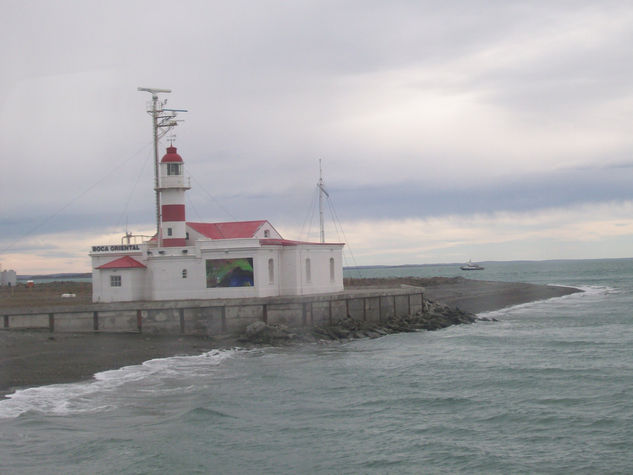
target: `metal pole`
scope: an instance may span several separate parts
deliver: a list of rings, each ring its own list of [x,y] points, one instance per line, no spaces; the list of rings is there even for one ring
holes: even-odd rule
[[[323,183],[322,174],[321,159],[319,159],[319,181],[318,185],[319,191],[319,203],[320,225],[320,242],[323,243],[325,242],[324,229],[323,205]]]
[[[157,245],[160,249],[162,246],[161,225],[160,202],[159,177],[158,146],[158,131],[157,110],[158,96],[154,93],[152,96],[152,117],[153,129],[154,151],[154,167],[155,175],[154,179],[156,215],[156,223]]]
[[[158,128],[159,130],[158,118],[159,108],[158,93],[171,93],[170,89],[149,88],[143,87],[137,87],[138,91],[148,92],[152,94],[152,122],[154,146],[154,165],[155,177],[154,182],[155,186],[156,216],[156,225],[157,243],[158,247],[162,247],[162,239],[160,225],[161,221],[160,206],[159,173],[158,150]]]

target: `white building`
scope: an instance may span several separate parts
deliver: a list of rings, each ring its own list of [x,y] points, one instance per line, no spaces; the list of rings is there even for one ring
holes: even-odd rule
[[[342,254],[343,243],[313,243],[285,240],[267,220],[239,222],[213,223],[187,222],[185,218],[185,193],[190,187],[183,174],[183,160],[172,145],[160,162],[159,183],[161,209],[159,235],[141,244],[101,245],[92,247],[93,302],[261,297],[303,295],[343,291]]]
[[[15,271],[13,270],[4,270],[0,272],[0,286],[15,286],[17,281],[17,276]]]

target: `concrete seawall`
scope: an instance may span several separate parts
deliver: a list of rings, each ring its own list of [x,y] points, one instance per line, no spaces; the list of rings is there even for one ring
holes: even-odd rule
[[[414,314],[424,309],[424,298],[421,288],[408,287],[400,289],[376,290],[351,290],[338,293],[309,296],[175,301],[134,302],[82,305],[62,307],[45,307],[0,310],[3,330],[34,329],[47,329],[52,332],[110,332],[136,332],[171,335],[206,335],[241,334],[251,322],[262,321],[268,324],[282,324],[292,327],[326,326],[348,316],[360,321],[377,322],[385,321],[392,317]]]

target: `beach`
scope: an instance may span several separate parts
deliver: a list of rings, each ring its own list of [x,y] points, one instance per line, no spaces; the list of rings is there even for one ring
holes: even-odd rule
[[[182,355],[195,355],[214,349],[241,346],[235,337],[227,336],[168,336],[133,333],[51,333],[47,331],[5,331],[0,331],[0,395],[5,395],[20,388],[58,383],[65,383],[90,379],[95,373],[141,363],[151,359]],[[423,287],[425,298],[475,314],[538,300],[564,296],[579,291],[570,287],[472,280],[457,278],[350,279],[346,283],[346,288],[387,288],[406,286]],[[38,306],[59,302],[59,289],[69,290],[70,286],[53,283],[44,285],[39,289],[15,289],[14,300],[23,304],[25,298],[19,292],[30,292],[30,297]],[[85,302],[89,284],[73,284],[72,289],[77,295],[77,302]],[[9,299],[2,299],[3,305]]]
[[[560,297],[578,292],[578,289],[570,287],[508,282],[483,281],[457,278],[454,282],[440,284],[435,286],[429,285],[425,286],[425,297],[462,310],[477,314],[483,312],[488,312],[511,306],[552,298]]]

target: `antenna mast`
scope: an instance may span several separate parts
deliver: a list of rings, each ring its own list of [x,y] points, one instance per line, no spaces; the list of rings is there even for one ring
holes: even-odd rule
[[[152,101],[148,105],[147,111],[152,117],[154,156],[154,182],[156,215],[156,229],[157,243],[158,247],[162,247],[160,201],[159,165],[158,150],[158,140],[162,137],[172,128],[176,126],[178,122],[176,119],[177,112],[187,112],[186,110],[168,109],[164,108],[168,100],[159,101],[158,93],[171,93],[171,89],[138,87],[137,91],[148,92],[152,94]]]
[[[319,191],[319,204],[320,226],[320,242],[323,243],[325,242],[324,224],[323,205],[323,195],[330,196],[325,189],[322,176],[322,168],[321,164],[323,160],[319,159],[319,180],[317,184],[317,187]]]

